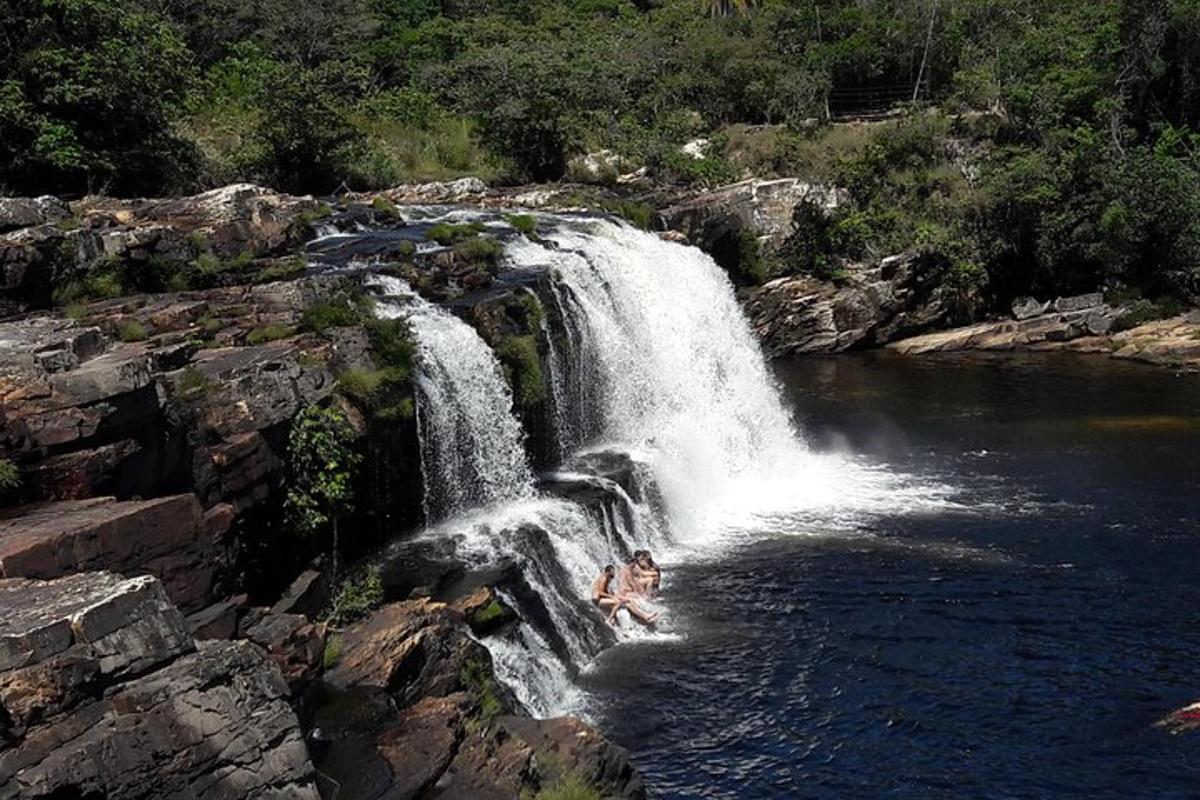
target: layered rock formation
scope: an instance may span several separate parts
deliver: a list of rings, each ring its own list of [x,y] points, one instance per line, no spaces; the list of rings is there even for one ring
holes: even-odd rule
[[[280,672],[248,642],[217,642],[196,646],[188,635],[183,618],[154,578],[123,579],[107,573],[88,573],[52,581],[0,580],[0,602],[7,611],[0,621],[0,797],[103,797],[113,800],[167,797],[317,799],[314,771]]]
[[[770,356],[777,357],[798,353],[832,353],[879,345],[937,327],[949,319],[950,313],[939,289],[946,264],[936,256],[914,254],[887,258],[874,265],[856,265],[838,282],[825,281],[809,276],[792,276],[771,281],[754,292],[745,304],[752,326]]]
[[[1116,358],[1140,361],[1173,368],[1200,369],[1200,311],[1117,330],[1126,310],[1106,303],[1101,294],[1089,294],[1050,302],[1024,300],[1014,304],[1013,317],[919,336],[895,342],[890,347],[907,355],[960,351],[1004,352],[1021,350],[1036,351],[1064,351],[1105,354]]]

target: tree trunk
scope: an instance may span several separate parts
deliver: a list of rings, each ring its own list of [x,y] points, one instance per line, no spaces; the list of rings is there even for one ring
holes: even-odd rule
[[[339,548],[340,544],[339,537],[338,519],[337,515],[333,515],[332,520],[332,551],[331,555],[332,561],[332,566],[331,571],[332,575],[332,579],[335,583],[338,577],[339,565]]]

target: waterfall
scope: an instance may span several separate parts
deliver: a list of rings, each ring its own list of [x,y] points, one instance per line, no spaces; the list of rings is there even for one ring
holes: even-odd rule
[[[456,559],[489,575],[500,575],[499,592],[523,620],[514,630],[484,638],[500,676],[532,713],[540,716],[579,711],[585,700],[572,678],[615,639],[589,602],[591,583],[604,564],[617,562],[636,549],[651,549],[660,563],[706,555],[778,521],[790,531],[811,518],[824,525],[831,517],[903,496],[890,476],[828,457],[810,455],[787,411],[725,273],[704,253],[601,218],[544,216],[539,223],[540,240],[512,237],[505,247],[505,267],[544,276],[539,294],[546,312],[540,333],[560,467],[535,481],[525,456],[524,436],[496,358],[468,324],[420,299],[401,280],[375,278],[387,298],[378,313],[409,319],[419,344],[418,417],[429,520],[437,522],[420,535],[452,548]],[[618,638],[676,636],[669,612],[654,632],[626,623]]]
[[[419,365],[416,380],[417,415],[425,488],[425,519],[441,519],[477,506],[527,498],[533,493],[533,477],[527,461],[522,428],[512,413],[513,398],[495,356],[473,328],[451,314],[418,297],[401,279],[378,275],[371,280],[382,290],[384,299],[377,306],[380,317],[406,319],[412,327],[417,343]]]

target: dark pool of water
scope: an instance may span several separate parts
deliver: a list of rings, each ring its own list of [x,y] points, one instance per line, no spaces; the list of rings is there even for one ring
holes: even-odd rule
[[[665,601],[689,631],[682,643],[623,646],[607,654],[588,683],[599,699],[601,729],[628,748],[659,798],[1194,798],[1200,796],[1200,735],[1173,736],[1152,726],[1157,719],[1200,695],[1200,379],[1104,360],[1053,357],[998,360],[909,360],[879,354],[791,362],[778,368],[813,447],[848,451],[959,487],[966,510],[877,518],[858,535],[771,537],[714,564],[677,567]]]

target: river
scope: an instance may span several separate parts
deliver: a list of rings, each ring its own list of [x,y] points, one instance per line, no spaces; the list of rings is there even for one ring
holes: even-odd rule
[[[1157,718],[1200,697],[1197,576],[1200,572],[1200,379],[1103,359],[1047,356],[915,360],[879,353],[792,361],[776,365],[785,396],[810,447],[948,488],[946,503],[825,523],[809,515],[762,517],[741,546],[669,564],[664,597],[674,635],[664,640],[626,642],[603,653],[580,678],[599,729],[630,750],[657,798],[1196,798],[1197,743],[1152,727]]]

